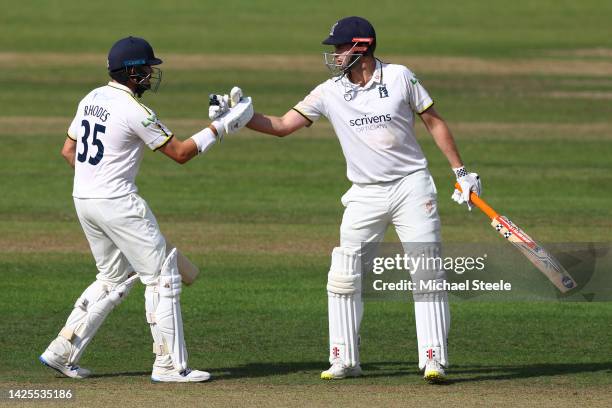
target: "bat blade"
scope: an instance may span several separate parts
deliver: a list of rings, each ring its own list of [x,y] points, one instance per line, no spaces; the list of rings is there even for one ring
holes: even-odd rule
[[[560,263],[543,247],[534,240],[505,216],[496,216],[491,223],[492,227],[502,235],[507,240],[511,242],[517,249],[521,251],[528,260],[539,270],[564,294],[577,286],[576,282]]]
[[[528,235],[506,217],[500,215],[475,193],[471,191],[470,196],[470,200],[492,220],[491,224],[493,228],[509,241],[526,256],[533,265],[539,270],[563,293],[577,287],[577,283],[565,269],[548,251],[538,244]],[[460,184],[455,183],[455,188],[462,192]]]
[[[200,271],[197,266],[192,263],[187,257],[177,250],[178,251],[177,264],[182,281],[185,285],[189,286],[194,283],[198,276]]]
[[[186,285],[189,286],[194,283],[198,276],[200,271],[196,265],[194,265],[177,247],[177,265],[182,282]],[[166,250],[167,254],[175,247],[166,239]]]

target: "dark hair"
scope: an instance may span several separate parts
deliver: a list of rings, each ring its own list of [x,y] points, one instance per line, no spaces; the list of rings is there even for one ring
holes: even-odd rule
[[[126,85],[129,81],[129,75],[127,71],[127,69],[119,69],[121,70],[117,70],[109,72],[109,76],[114,80],[117,82]]]

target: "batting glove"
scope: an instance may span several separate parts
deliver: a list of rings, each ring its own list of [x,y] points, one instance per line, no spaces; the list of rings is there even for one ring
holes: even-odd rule
[[[235,86],[230,90],[230,95],[210,94],[209,97],[209,118],[212,122],[217,119],[239,103],[243,96],[241,88]]]
[[[209,120],[214,121],[225,113],[229,111],[230,106],[229,105],[229,96],[227,95],[209,94]]]
[[[231,89],[230,94],[230,100],[229,98],[230,108],[231,108],[235,107],[241,100],[243,98],[243,94],[242,89],[236,86],[235,86]]]
[[[244,97],[241,89],[235,86],[231,91],[228,99],[229,109],[220,116],[217,117],[213,124],[216,128],[222,127],[222,133],[235,133],[247,124],[251,119],[253,117],[254,111],[251,97]]]
[[[473,192],[480,196],[482,192],[482,188],[479,175],[476,173],[468,173],[464,166],[457,168],[453,168],[458,182],[462,190],[455,189],[451,198],[459,204],[466,203],[470,212],[473,206],[470,200],[470,193]]]
[[[226,113],[222,118],[225,130],[229,134],[237,132],[249,122],[253,116],[254,110],[251,97],[242,97],[239,102]]]

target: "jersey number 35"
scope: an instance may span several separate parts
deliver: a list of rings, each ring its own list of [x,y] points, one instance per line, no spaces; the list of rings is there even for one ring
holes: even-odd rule
[[[81,125],[84,129],[84,133],[81,139],[83,146],[83,151],[77,155],[77,160],[82,163],[88,160],[89,164],[96,165],[100,162],[104,154],[104,147],[102,141],[97,138],[98,134],[104,134],[106,129],[103,125],[97,123],[94,125],[92,138],[91,142],[91,146],[97,148],[97,152],[95,156],[88,156],[89,146],[88,139],[91,132],[91,128],[90,124],[87,120],[83,120]]]

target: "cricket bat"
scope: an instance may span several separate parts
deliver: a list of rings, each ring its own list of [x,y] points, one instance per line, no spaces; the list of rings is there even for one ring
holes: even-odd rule
[[[196,266],[184,255],[177,249],[177,265],[182,282],[186,285],[189,286],[194,283],[198,276],[200,271],[197,266]],[[174,247],[170,242],[166,240],[166,250],[168,254]]]
[[[505,216],[500,215],[481,198],[472,191],[470,197],[472,203],[486,214],[491,220],[491,224],[493,228],[509,241],[540,271],[563,293],[565,293],[578,286],[576,282],[560,263],[545,249]],[[454,187],[461,191],[461,188],[457,182]]]

